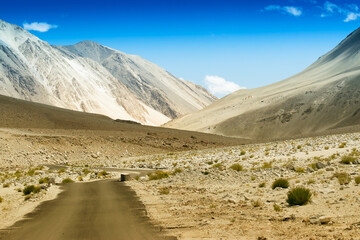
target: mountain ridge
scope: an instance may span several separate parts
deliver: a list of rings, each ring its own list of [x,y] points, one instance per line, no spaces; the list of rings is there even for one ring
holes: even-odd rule
[[[255,89],[240,90],[227,96],[199,111],[169,122],[164,126],[182,129],[199,131],[229,136],[256,139],[273,139],[297,137],[312,134],[318,134],[339,128],[358,125],[360,116],[358,113],[360,98],[360,49],[360,32],[358,28],[332,50],[325,54],[303,71],[287,79]]]
[[[52,46],[16,25],[0,20],[0,94],[17,98],[80,111],[103,114],[115,119],[131,120],[150,125],[160,125],[172,118],[196,111],[216,100],[209,92],[199,91],[168,73],[156,65],[136,56],[126,54],[90,41],[83,41],[79,45],[87,45],[86,52],[70,51],[68,47]],[[139,79],[144,79],[150,83],[142,92],[138,92]],[[165,83],[169,81],[168,88],[172,88],[172,92],[167,93],[166,87],[157,91],[157,84],[161,81]],[[123,62],[115,61],[109,57],[113,56],[122,58]],[[98,62],[105,59],[109,58],[105,65]],[[118,69],[112,73],[112,67]],[[97,56],[93,54],[106,54]],[[146,64],[151,67],[142,66]],[[187,90],[189,86],[192,91]]]

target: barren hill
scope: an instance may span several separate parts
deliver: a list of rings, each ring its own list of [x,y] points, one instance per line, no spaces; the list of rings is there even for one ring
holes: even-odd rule
[[[359,129],[360,119],[360,30],[358,29],[351,34],[334,49],[322,57],[302,72],[285,80],[256,89],[240,90],[223,98],[200,111],[180,118],[166,124],[167,127],[199,131],[224,135],[255,139],[265,139],[288,138],[310,135],[317,135],[332,132],[354,131]]]

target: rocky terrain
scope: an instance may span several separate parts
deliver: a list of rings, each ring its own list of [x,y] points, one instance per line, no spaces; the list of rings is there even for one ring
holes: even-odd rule
[[[67,179],[78,182],[98,180],[109,178],[118,179],[120,172],[132,173],[146,169],[150,174],[133,175],[132,180],[127,182],[137,193],[146,206],[148,214],[152,220],[170,234],[182,239],[358,239],[360,232],[360,177],[360,153],[359,149],[360,133],[324,136],[283,141],[227,147],[214,147],[209,149],[174,152],[167,151],[161,154],[125,157],[103,157],[104,152],[87,155],[71,155],[71,143],[64,145],[55,138],[50,148],[59,153],[67,149],[66,154],[55,154],[34,145],[39,152],[31,151],[25,143],[20,141],[19,133],[3,131],[0,139],[3,143],[1,153],[9,152],[9,147],[12,143],[21,142],[21,147],[12,149],[19,154],[14,156],[24,161],[29,165],[20,165],[16,162],[9,162],[8,167],[1,172],[0,178],[2,186],[0,185],[2,228],[10,225],[43,201],[54,198],[60,190],[56,184],[60,184]],[[303,186],[311,191],[312,196],[308,204],[301,206],[290,206],[287,202],[287,193],[297,186]],[[289,188],[272,187],[273,182],[281,177],[289,181]],[[40,190],[24,196],[23,190],[32,184]],[[116,152],[116,148],[108,148],[105,153]],[[85,139],[79,138],[80,143]]]
[[[358,239],[360,232],[360,166],[359,153],[360,134],[344,134],[243,146],[169,154],[135,160],[131,164],[138,166],[152,166],[158,163],[170,176],[159,180],[151,180],[147,177],[142,177],[129,183],[137,192],[147,207],[151,217],[180,239]],[[310,203],[303,206],[290,206],[287,202],[287,193],[297,186],[303,186],[311,190],[312,196]],[[290,184],[289,188],[272,188],[273,181],[280,178],[286,178]],[[351,163],[347,164],[346,159],[351,159]]]

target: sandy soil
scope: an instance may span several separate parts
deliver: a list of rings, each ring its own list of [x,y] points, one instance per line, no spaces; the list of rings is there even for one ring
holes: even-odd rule
[[[359,155],[358,149],[360,134],[343,134],[330,136],[218,149],[194,151],[183,154],[168,155],[142,159],[144,165],[159,161],[172,174],[167,178],[151,181],[146,178],[142,178],[138,181],[132,181],[128,183],[135,190],[145,204],[151,217],[180,239],[360,239],[360,186],[353,179],[360,175],[360,164],[343,164],[339,162],[344,155],[352,155],[357,159]],[[309,204],[302,206],[290,206],[286,201],[288,191],[296,186],[304,186],[311,190],[313,196]],[[277,188],[272,190],[272,182],[278,178],[287,178],[291,184],[289,189]],[[341,185],[334,174],[341,172],[349,173],[352,179],[349,184]],[[234,162],[243,165],[243,171],[235,171],[229,168]],[[315,163],[323,163],[317,169]]]

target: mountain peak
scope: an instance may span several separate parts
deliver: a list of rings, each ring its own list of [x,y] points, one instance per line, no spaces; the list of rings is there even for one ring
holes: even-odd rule
[[[18,25],[12,24],[0,19],[0,40],[8,46],[14,49],[18,49],[19,46],[29,39],[30,39],[34,41],[40,40],[38,38],[30,33],[19,26]]]

